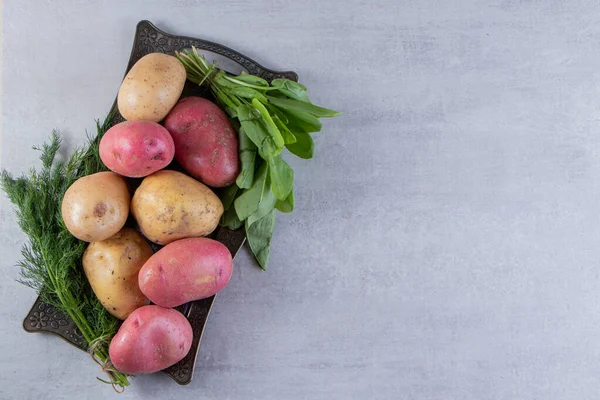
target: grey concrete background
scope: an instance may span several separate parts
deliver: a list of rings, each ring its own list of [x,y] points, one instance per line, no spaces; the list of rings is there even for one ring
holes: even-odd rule
[[[209,39],[231,46],[272,68],[297,70],[315,102],[344,112],[343,117],[325,122],[324,132],[317,137],[317,157],[310,162],[290,159],[297,174],[297,211],[278,218],[269,273],[258,271],[246,250],[237,257],[234,278],[217,300],[199,354],[195,379],[190,386],[180,387],[161,375],[139,377],[121,399],[499,399],[597,399],[600,381],[600,6],[593,0],[552,1],[356,1],[60,1],[6,0],[4,6],[3,55],[2,167],[17,173],[39,164],[30,146],[41,143],[53,128],[61,129],[71,146],[82,143],[95,118],[103,117],[113,100],[128,59],[136,21],[148,18],[167,31]],[[96,381],[99,370],[86,356],[53,337],[25,334],[19,325],[36,295],[16,282],[19,248],[24,241],[7,200],[2,197],[0,240],[2,272],[0,291],[0,399],[112,399],[112,390]]]

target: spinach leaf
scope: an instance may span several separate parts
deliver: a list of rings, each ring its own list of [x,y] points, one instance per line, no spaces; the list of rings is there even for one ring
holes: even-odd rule
[[[233,88],[229,91],[234,95],[242,98],[251,99],[256,98],[263,102],[267,102],[268,101],[264,94],[250,87],[240,86]]]
[[[234,206],[238,217],[241,221],[245,220],[249,216],[257,210],[261,200],[268,173],[268,163],[263,163],[259,170],[257,175],[251,188],[245,190],[234,202]]]
[[[282,149],[278,149],[278,145],[270,134],[266,125],[263,121],[260,112],[253,107],[243,104],[237,108],[238,119],[248,138],[257,146],[260,157],[266,160],[271,157],[280,153]],[[279,133],[279,137],[283,146],[285,145],[283,138]]]
[[[262,122],[266,125],[267,131],[269,135],[272,139],[277,151],[270,153],[271,156],[275,156],[279,154],[283,148],[285,143],[283,138],[279,130],[273,120],[269,112],[266,108],[257,98],[252,99],[252,104],[257,111],[261,114],[262,118]]]
[[[255,163],[257,148],[256,146],[245,133],[243,127],[240,127],[239,132],[239,154],[241,166],[241,170],[236,180],[237,187],[246,189],[251,188],[254,177],[255,167]]]
[[[257,86],[261,86],[266,88],[270,86],[269,85],[268,82],[264,79],[254,75],[249,74],[246,72],[242,72],[240,75],[233,77],[233,79],[246,83]]]
[[[280,108],[278,108],[284,112],[288,120],[287,125],[290,131],[294,133],[301,132],[307,133],[318,132],[322,129],[322,124],[319,119],[308,113],[301,111]]]
[[[292,153],[301,158],[306,159],[311,159],[314,154],[314,142],[310,134],[302,132],[304,133],[295,133],[296,142],[291,144],[286,144],[287,149]]]
[[[275,97],[267,95],[269,102],[278,107],[283,108],[287,110],[292,110],[304,112],[308,113],[314,116],[319,118],[330,117],[334,117],[340,115],[341,113],[336,111],[316,106],[312,104],[303,101],[287,98],[283,98]]]
[[[281,133],[284,139],[285,144],[295,143],[296,142],[296,138],[293,133],[289,130],[285,123],[276,115],[274,115],[273,118],[274,121]]]
[[[216,73],[218,74],[214,75],[213,82],[217,85],[222,88],[227,88],[228,90],[234,88],[239,87],[239,84],[236,84],[236,83],[229,80],[227,75]]]
[[[282,79],[274,79],[270,84],[275,87],[280,87],[277,91],[290,98],[305,102],[310,104],[311,103],[307,95],[307,88],[303,85],[299,83],[292,81],[288,79],[280,78]]]
[[[278,210],[284,213],[288,213],[293,212],[295,199],[294,198],[294,191],[292,187],[292,190],[285,200],[281,201],[282,200],[278,200],[275,206]]]
[[[253,254],[258,262],[260,267],[264,270],[266,270],[270,253],[270,246],[274,229],[275,221],[275,210],[273,210],[251,225],[250,226],[246,220],[246,233],[248,242]]]
[[[279,200],[285,200],[293,188],[294,173],[291,167],[285,162],[281,156],[277,156],[268,160],[269,164],[269,174],[271,182],[271,187],[274,194]]]
[[[257,221],[273,210],[278,200],[274,194],[271,188],[270,182],[270,178],[267,176],[267,180],[263,190],[262,198],[256,211],[247,218],[247,225],[250,226]]]
[[[219,194],[219,197],[224,206],[224,210],[228,210],[233,202],[239,189],[237,185],[234,184],[221,190]]]
[[[234,207],[230,207],[229,209],[225,211],[220,220],[220,225],[228,228],[232,230],[235,230],[239,228],[243,225],[243,222],[239,220]]]

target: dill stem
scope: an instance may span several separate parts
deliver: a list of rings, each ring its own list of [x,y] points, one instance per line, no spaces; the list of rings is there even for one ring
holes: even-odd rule
[[[51,268],[47,268],[52,263],[49,263],[38,236],[35,239],[40,248],[40,252],[45,266],[53,286],[55,290],[54,291],[60,300],[68,314],[84,337],[88,346],[93,342],[95,335],[87,320],[81,311],[76,307],[72,307],[78,303],[70,291],[62,291],[59,283]],[[110,371],[109,374],[115,380],[115,384],[124,387],[129,385],[129,381],[127,380],[127,376],[119,372],[114,372]],[[94,353],[103,364],[110,358],[105,348],[99,347]]]
[[[73,321],[83,336],[89,346],[93,341],[96,336],[87,319],[77,307],[77,301],[69,290],[62,290],[63,286],[55,274],[53,269],[48,266],[54,265],[50,262],[39,237],[37,236],[34,238],[38,246],[41,256],[55,293],[69,316]],[[119,372],[111,372],[108,373],[114,379],[116,384],[124,387],[129,385],[126,375]],[[105,348],[99,347],[94,353],[103,364],[110,358]]]

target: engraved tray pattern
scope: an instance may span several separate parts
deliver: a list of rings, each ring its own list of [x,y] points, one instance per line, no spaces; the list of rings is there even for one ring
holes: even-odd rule
[[[174,55],[174,51],[179,51],[193,46],[200,50],[210,51],[233,60],[240,65],[249,73],[271,80],[277,78],[286,78],[297,81],[298,77],[296,73],[291,71],[281,72],[270,70],[238,52],[224,46],[208,41],[189,37],[172,35],[160,30],[148,21],[144,20],[139,22],[137,26],[131,56],[125,74],[144,55],[154,52],[160,52]],[[74,324],[69,318],[38,298],[23,321],[23,327],[25,331],[34,333],[41,332],[55,334],[81,350],[87,351],[87,344]],[[177,308],[191,323],[193,330],[193,341],[190,351],[184,359],[163,371],[179,384],[184,385],[189,384],[192,379],[197,355],[205,325],[209,315],[215,296],[188,303]],[[226,245],[234,258],[245,241],[245,233],[243,227],[235,231],[220,227],[210,236]],[[210,98],[210,94],[205,90],[187,82],[182,96],[193,95],[201,96]],[[118,112],[115,99],[111,111],[115,111],[114,123],[122,121],[122,117]]]

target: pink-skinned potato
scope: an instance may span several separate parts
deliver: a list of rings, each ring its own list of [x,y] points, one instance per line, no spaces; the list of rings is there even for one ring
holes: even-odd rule
[[[165,127],[173,138],[175,145],[175,158],[187,172],[208,186],[217,187],[223,187],[231,185],[236,179],[239,173],[238,138],[225,113],[215,104],[206,99],[198,97],[186,97],[178,102],[167,116],[164,122]]]
[[[112,171],[127,177],[144,177],[164,168],[173,160],[175,152],[174,142],[168,131],[162,126],[155,122],[142,120],[135,120],[122,122],[113,126],[105,133],[100,142],[99,149],[101,160]]]
[[[232,272],[232,256],[226,246],[219,242],[208,238],[188,238],[175,241],[166,245],[146,261],[138,275],[139,286],[142,293],[154,303],[164,307],[175,307],[190,301],[202,299],[216,294],[226,286],[230,279]]]
[[[109,351],[110,360],[116,369],[123,373],[133,375],[153,373],[164,369],[178,362],[186,356],[191,347],[193,336],[193,330],[188,320],[179,312],[175,310],[154,305],[148,305],[137,309],[128,316],[110,342]]]

